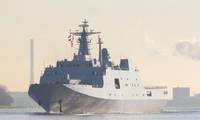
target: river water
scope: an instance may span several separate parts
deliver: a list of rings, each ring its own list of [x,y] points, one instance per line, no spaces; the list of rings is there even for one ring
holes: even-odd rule
[[[46,114],[42,109],[18,108],[11,108],[7,109],[3,108],[5,109],[0,109],[0,120],[200,120],[200,112],[196,111],[190,112],[164,112],[157,114],[101,114],[75,115],[71,115],[53,114]]]

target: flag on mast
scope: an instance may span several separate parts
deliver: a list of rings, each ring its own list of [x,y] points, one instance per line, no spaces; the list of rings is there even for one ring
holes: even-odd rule
[[[71,47],[73,47],[73,44],[74,36],[70,33],[68,37],[68,41],[71,43]]]
[[[99,33],[98,36],[98,40],[101,41],[101,38]]]

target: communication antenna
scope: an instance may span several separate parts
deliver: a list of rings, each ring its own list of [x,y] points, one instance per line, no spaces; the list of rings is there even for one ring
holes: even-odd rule
[[[33,84],[34,84],[34,40],[32,39],[30,39],[30,85]]]

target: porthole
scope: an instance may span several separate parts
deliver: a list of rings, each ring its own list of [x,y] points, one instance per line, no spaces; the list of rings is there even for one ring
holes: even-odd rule
[[[150,96],[148,97],[152,96],[152,92],[151,91],[147,91],[147,96]]]

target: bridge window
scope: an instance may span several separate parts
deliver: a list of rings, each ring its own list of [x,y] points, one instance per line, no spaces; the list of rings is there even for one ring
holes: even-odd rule
[[[120,89],[120,83],[118,78],[115,78],[114,80],[115,84],[115,88],[118,89]]]

